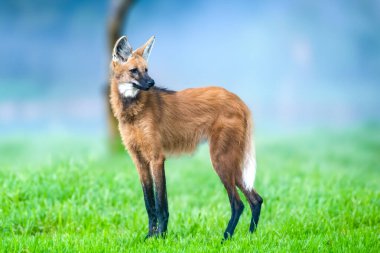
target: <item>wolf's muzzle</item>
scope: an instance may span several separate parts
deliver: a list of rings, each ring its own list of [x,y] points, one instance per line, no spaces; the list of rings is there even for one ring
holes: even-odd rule
[[[133,83],[133,86],[134,88],[146,91],[150,89],[153,85],[154,87],[155,81],[152,79],[151,79],[144,84],[144,85]]]

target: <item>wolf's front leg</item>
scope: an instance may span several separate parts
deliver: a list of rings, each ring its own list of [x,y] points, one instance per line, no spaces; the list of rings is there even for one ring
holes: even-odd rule
[[[146,209],[148,215],[149,223],[149,229],[148,233],[145,238],[148,238],[157,235],[158,231],[157,226],[157,219],[155,203],[153,183],[152,177],[150,171],[149,163],[144,159],[138,151],[129,151],[133,159],[139,174],[141,184],[144,196],[144,200]]]
[[[157,229],[157,217],[156,212],[154,195],[153,184],[151,177],[149,181],[150,182],[146,182],[142,183],[142,185],[144,196],[145,205],[148,216],[149,222],[149,231],[146,237],[147,238],[157,235],[158,230]]]
[[[155,202],[156,204],[156,210],[158,221],[158,234],[164,237],[167,231],[167,226],[169,218],[168,203],[167,198],[166,183],[164,165],[164,157],[151,161],[151,168],[156,194]]]

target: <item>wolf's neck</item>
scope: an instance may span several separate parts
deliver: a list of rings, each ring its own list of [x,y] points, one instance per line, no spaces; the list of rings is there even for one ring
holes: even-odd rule
[[[140,113],[146,100],[146,96],[145,92],[138,91],[136,94],[125,88],[131,88],[127,84],[126,87],[119,89],[119,82],[114,79],[110,79],[110,101],[112,109],[114,116],[118,119],[119,123],[132,121],[135,116]],[[128,97],[125,97],[126,93]],[[135,95],[133,96],[128,96],[129,95]]]

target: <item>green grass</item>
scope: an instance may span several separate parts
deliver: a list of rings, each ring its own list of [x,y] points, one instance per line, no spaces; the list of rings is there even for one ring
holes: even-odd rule
[[[201,147],[193,156],[169,159],[166,166],[170,219],[167,239],[143,240],[147,230],[147,218],[137,174],[131,161],[126,154],[110,155],[105,152],[101,141],[70,138],[29,138],[8,138],[0,143],[0,251],[5,252],[249,252],[257,251],[262,252],[380,252],[380,127],[373,126],[347,130],[318,131],[282,136],[257,135],[258,168],[255,186],[264,199],[259,228],[253,235],[248,232],[250,217],[247,201],[233,239],[221,244],[222,235],[230,215],[228,199],[223,187],[211,166],[206,145]]]

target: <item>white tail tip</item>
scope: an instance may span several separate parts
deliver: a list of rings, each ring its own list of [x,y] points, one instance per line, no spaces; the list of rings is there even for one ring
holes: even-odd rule
[[[250,191],[251,190],[253,189],[254,185],[255,178],[256,172],[256,160],[254,156],[249,152],[246,156],[244,165],[243,170],[243,182],[246,189]]]

